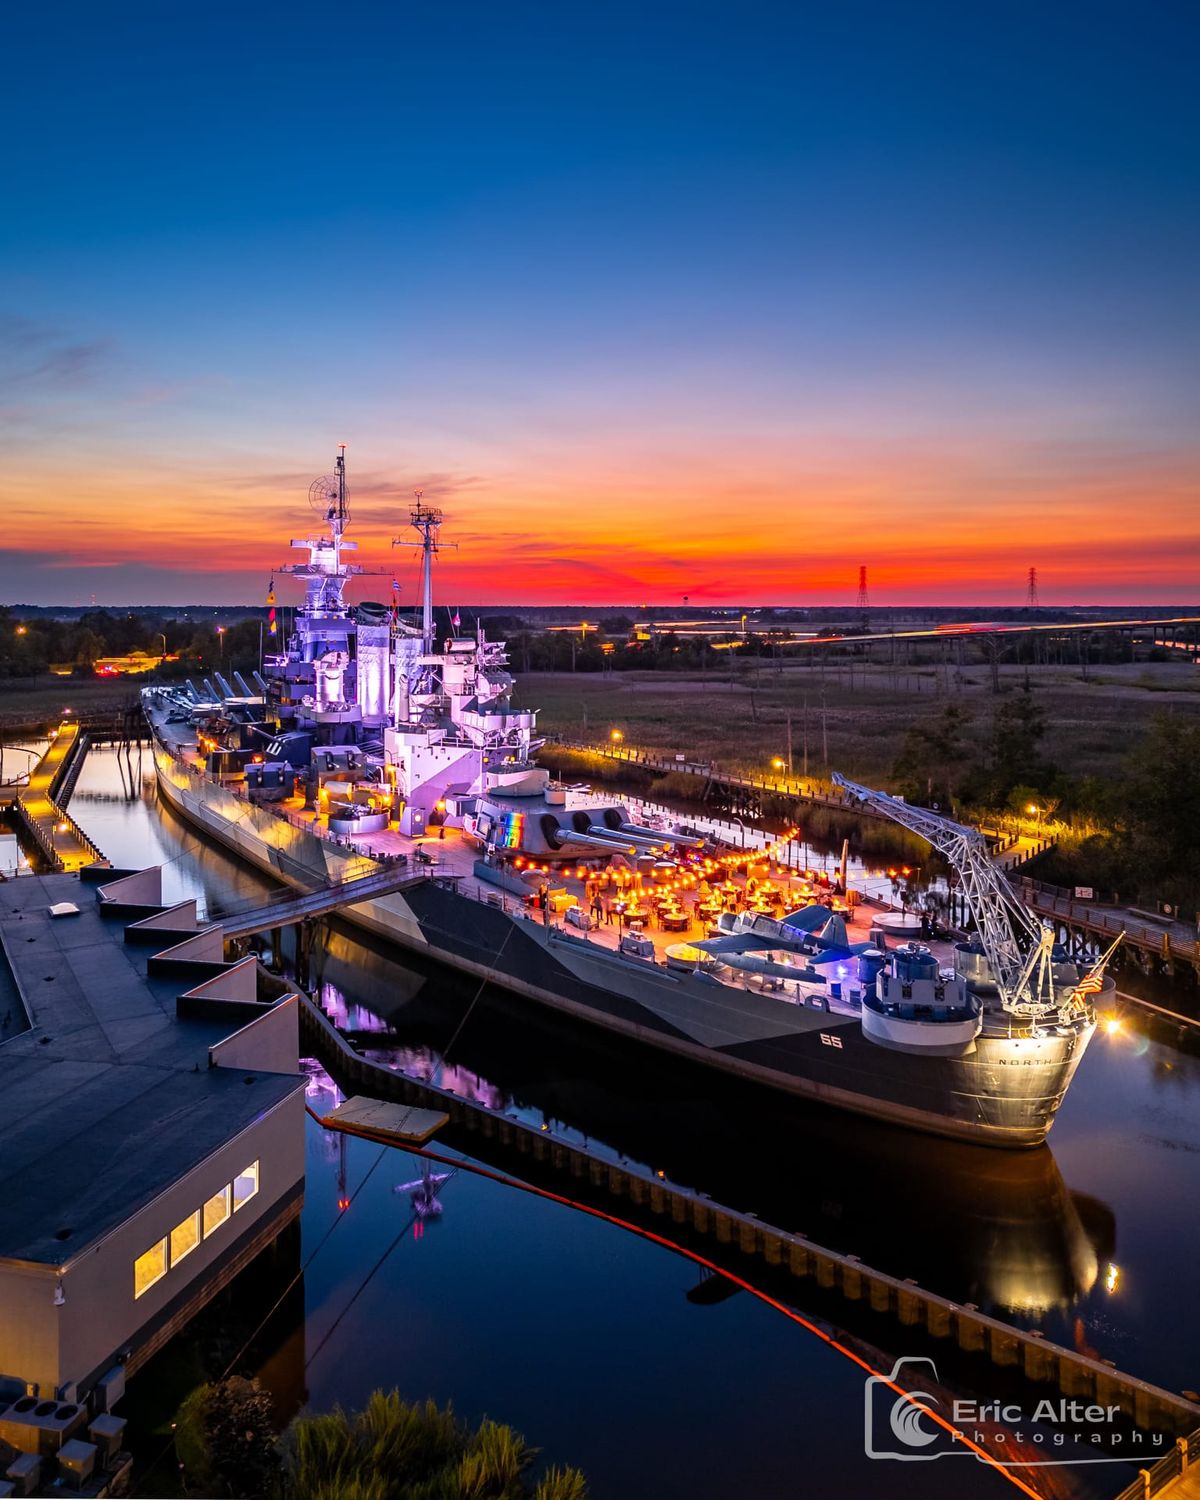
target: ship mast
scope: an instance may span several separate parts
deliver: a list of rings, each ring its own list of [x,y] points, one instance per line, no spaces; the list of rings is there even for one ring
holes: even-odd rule
[[[435,640],[432,576],[433,559],[443,546],[438,535],[443,519],[442,509],[425,504],[422,491],[418,489],[414,493],[414,502],[410,512],[410,524],[419,534],[420,542],[412,542],[402,537],[393,540],[393,546],[419,546],[422,554],[422,649],[425,656],[433,655]]]
[[[330,520],[331,530],[336,538],[340,539],[348,518],[346,499],[345,455],[346,444],[339,444],[339,452],[335,462],[335,472],[337,484],[337,499],[335,511],[331,513]]]

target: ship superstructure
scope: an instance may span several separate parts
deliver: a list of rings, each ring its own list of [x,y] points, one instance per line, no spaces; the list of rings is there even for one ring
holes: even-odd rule
[[[278,570],[303,582],[306,592],[283,652],[264,659],[266,710],[277,717],[281,734],[267,749],[297,766],[308,749],[336,778],[337,795],[345,798],[344,817],[353,823],[355,807],[364,807],[363,823],[382,808],[394,811],[404,833],[420,832],[439,814],[458,815],[458,805],[496,790],[508,796],[535,796],[545,789],[549,774],[534,765],[536,714],[513,709],[505,643],[488,640],[481,626],[462,637],[455,619],[440,639],[434,618],[432,572],[443,514],[417,494],[410,516],[421,557],[421,613],[416,623],[379,604],[350,605],[345,598],[346,583],[363,569],[344,557],[358,545],[346,537],[350,516],[344,448],[331,475],[313,482],[309,499],[324,524],[324,534],[292,541],[292,548],[308,551],[308,560]],[[338,746],[357,747],[357,754],[327,754]]]

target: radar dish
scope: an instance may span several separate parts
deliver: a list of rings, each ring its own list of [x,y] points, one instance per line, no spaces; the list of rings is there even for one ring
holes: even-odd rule
[[[350,518],[347,490],[344,481],[337,473],[324,476],[313,481],[309,488],[309,500],[314,513],[324,521],[328,521],[338,518],[347,522]]]

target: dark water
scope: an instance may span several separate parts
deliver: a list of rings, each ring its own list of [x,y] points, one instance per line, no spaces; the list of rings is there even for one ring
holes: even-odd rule
[[[872,1463],[863,1456],[863,1372],[816,1337],[744,1291],[722,1300],[688,1300],[701,1277],[687,1260],[607,1224],[461,1171],[441,1188],[442,1217],[417,1225],[405,1185],[421,1176],[418,1158],[308,1127],[309,1180],[299,1243],[164,1355],[134,1395],[142,1430],[164,1423],[191,1381],[223,1368],[300,1270],[303,1279],[254,1341],[250,1357],[288,1414],[298,1406],[354,1405],[381,1384],[514,1424],[553,1461],[581,1464],[596,1496],[785,1496],[823,1489],[894,1496],[1010,1492],[992,1470],[958,1456],[935,1464]],[[1027,1153],[988,1152],[764,1099],[695,1071],[660,1062],[484,994],[473,1007],[439,1076],[447,1085],[659,1170],[719,1200],[1099,1355],[1171,1389],[1200,1387],[1197,1206],[1200,1186],[1200,1063],[1189,1038],[1133,1026],[1095,1038],[1045,1150]],[[373,1054],[428,1075],[474,999],[478,988],[332,932],[316,979]],[[263,889],[263,881],[201,841],[153,800],[151,763],[93,750],[72,800],[73,813],[115,864],[167,861],[166,893],[224,903]],[[1059,1494],[1112,1493],[1127,1469],[1058,1475]],[[875,1363],[905,1350],[860,1348]]]

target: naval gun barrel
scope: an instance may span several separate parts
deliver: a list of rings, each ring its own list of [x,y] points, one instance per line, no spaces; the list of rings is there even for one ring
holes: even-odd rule
[[[552,836],[551,841],[559,851],[577,846],[581,848],[600,849],[608,853],[629,853],[635,851],[631,840],[622,838],[610,831],[603,837],[591,832],[586,833],[567,827],[559,827]]]
[[[692,835],[655,830],[628,822],[622,822],[618,826],[620,832],[633,838],[646,838],[660,844],[668,844],[690,848],[701,848],[704,840]]]
[[[626,846],[632,845],[646,851],[662,847],[663,839],[648,829],[637,833],[626,830],[625,825],[613,829],[605,824],[590,824],[586,830],[589,834],[599,837],[604,837]]]

